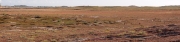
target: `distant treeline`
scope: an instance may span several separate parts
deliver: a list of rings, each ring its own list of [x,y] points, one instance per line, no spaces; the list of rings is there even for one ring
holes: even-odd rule
[[[56,7],[50,6],[37,6],[39,7],[35,6],[37,7],[33,6],[21,6],[23,7],[19,6],[2,6],[1,9],[67,9],[80,10],[86,10],[84,9],[91,10],[108,10],[106,9],[113,10],[111,9],[115,10],[124,9],[122,10],[127,10],[140,9],[144,10],[147,9],[151,10],[155,9],[159,9],[164,10],[164,9],[175,10],[180,10],[180,5],[166,6],[161,6],[157,7],[153,6],[138,6],[133,5],[129,6],[77,6],[73,7],[65,6],[60,6]]]

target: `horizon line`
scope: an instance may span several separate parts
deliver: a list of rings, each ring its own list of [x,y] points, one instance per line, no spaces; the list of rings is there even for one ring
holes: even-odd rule
[[[112,6],[110,5],[73,5],[76,6]],[[156,6],[146,5],[147,6],[155,7],[164,6],[180,6],[180,5],[162,5]],[[140,7],[145,6],[145,5],[123,5],[126,6],[136,6]],[[16,6],[14,5],[2,5],[0,4],[2,6]],[[43,5],[33,5],[36,6],[45,6]],[[59,5],[60,6],[69,6],[67,5]],[[122,6],[120,5],[111,5],[114,6]],[[28,6],[34,6],[32,5],[25,5]],[[57,5],[55,5],[55,6],[59,6]],[[49,6],[51,5],[46,5]],[[23,5],[23,4],[22,3],[22,5]]]

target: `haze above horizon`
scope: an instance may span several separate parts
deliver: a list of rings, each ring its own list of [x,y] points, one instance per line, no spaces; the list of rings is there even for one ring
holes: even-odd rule
[[[142,6],[158,6],[173,5],[180,5],[180,0],[17,0],[19,1],[15,0],[0,0],[1,4],[2,5],[6,6],[7,5],[11,6],[16,5],[21,5],[36,6],[127,6],[131,5]]]

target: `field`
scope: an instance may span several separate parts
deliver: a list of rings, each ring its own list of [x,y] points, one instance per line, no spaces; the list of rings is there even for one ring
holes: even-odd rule
[[[88,7],[80,7],[76,8],[58,8],[38,9],[0,9],[0,41],[3,42],[180,42],[180,9],[158,8],[137,8],[131,7],[133,8],[106,8]]]

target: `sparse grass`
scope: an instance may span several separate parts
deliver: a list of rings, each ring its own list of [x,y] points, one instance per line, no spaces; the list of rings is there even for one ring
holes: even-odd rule
[[[65,41],[68,39],[73,40],[77,40],[77,38],[83,38],[94,39],[94,37],[97,37],[97,39],[99,39],[98,37],[105,35],[113,35],[113,36],[109,38],[115,39],[117,39],[112,37],[114,37],[129,36],[133,37],[144,36],[148,35],[149,36],[145,31],[137,31],[133,29],[141,28],[145,29],[146,27],[144,26],[161,25],[165,25],[163,24],[158,24],[161,22],[155,22],[157,21],[162,20],[168,18],[179,18],[178,15],[179,17],[178,11],[172,11],[172,13],[167,9],[163,10],[147,8],[143,9],[143,8],[128,8],[122,7],[124,8],[112,7],[114,8],[108,7],[104,7],[100,8],[96,7],[86,7],[82,8],[73,8],[76,9],[72,11],[72,9],[68,10],[62,10],[59,11],[59,9],[50,9],[46,11],[42,11],[36,10],[38,11],[37,13],[33,11],[28,12],[28,14],[34,14],[32,15],[27,15],[26,11],[20,11],[21,9],[16,10],[16,11],[10,9],[13,13],[9,12],[5,12],[10,14],[1,14],[0,17],[0,29],[2,33],[1,33],[2,35],[2,39],[6,39],[6,37],[12,37],[12,41],[15,40],[32,41],[36,41],[41,42],[39,41],[46,42],[56,42],[59,40]],[[148,19],[149,18],[150,20],[144,21],[137,21],[138,18]],[[180,23],[176,20],[173,20],[169,20],[174,22],[166,22],[169,23]],[[14,29],[19,29],[23,31],[8,31]],[[98,18],[94,18],[90,16],[98,16]],[[155,18],[154,21],[154,22],[151,22],[151,19]],[[79,16],[75,14],[79,14],[84,16]],[[118,20],[123,20],[119,22],[115,22]],[[20,28],[14,28],[16,27],[22,27]],[[107,28],[112,28],[110,29],[105,29]],[[35,32],[33,33],[28,33],[30,32]],[[53,10],[54,11],[49,11],[49,10]],[[68,13],[64,13],[63,12],[64,12],[64,11]],[[62,15],[59,12],[62,12]],[[166,12],[170,12],[171,13],[166,13]],[[143,24],[138,24],[138,23],[142,23]],[[93,25],[97,25],[98,26],[93,26]],[[160,29],[159,32],[162,32]],[[20,36],[21,37],[16,37],[16,36]],[[24,9],[22,9],[22,10],[26,10]],[[131,24],[135,23],[134,24],[134,25]],[[47,9],[42,9],[45,10]],[[54,15],[56,14],[57,16]],[[166,14],[168,15],[163,15]],[[13,26],[8,26],[11,25]],[[59,27],[61,28],[56,28]],[[91,29],[94,28],[96,29]],[[92,32],[87,32],[90,31]],[[84,35],[79,35],[82,34]],[[11,35],[13,36],[8,36]],[[132,38],[127,38],[130,39]],[[9,11],[8,9],[7,11]],[[124,22],[124,26],[123,24]],[[103,38],[102,40],[104,40]],[[63,15],[64,14],[66,15]],[[175,14],[177,15],[174,15]],[[164,19],[161,19],[162,18]],[[78,24],[80,25],[77,25]],[[88,38],[89,37],[91,38]]]
[[[67,25],[72,25],[76,24],[76,21],[72,20],[66,20],[62,21],[65,23],[62,24]]]
[[[33,15],[28,15],[22,16],[24,15],[19,15],[5,16],[9,14],[6,14],[4,15],[0,18],[0,21],[1,19],[0,23],[5,23],[10,21],[15,22],[16,22],[16,25],[19,26],[25,26],[23,27],[32,26],[41,26],[54,25],[74,25],[78,23],[76,19],[72,18],[65,17],[67,18],[63,19],[60,19],[63,17],[57,17],[47,16]],[[84,22],[90,22],[88,24],[98,23],[103,20],[99,20],[97,21],[96,19],[96,21],[93,19],[90,21],[83,20],[79,22],[83,22],[80,24],[84,24]],[[113,23],[109,20],[110,21],[109,24],[111,24]],[[14,18],[9,18],[12,17]]]
[[[145,35],[148,34],[144,31],[130,31],[127,33],[134,35]]]
[[[148,34],[144,31],[135,31],[131,30],[133,31],[124,32],[116,35],[120,36],[124,36],[129,35],[136,36],[141,35],[142,36],[146,36]]]

